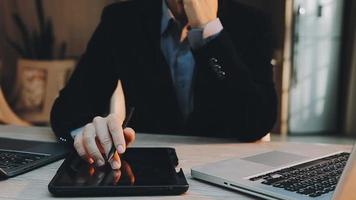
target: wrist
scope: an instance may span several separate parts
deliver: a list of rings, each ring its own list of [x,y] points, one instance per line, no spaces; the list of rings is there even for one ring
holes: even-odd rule
[[[223,29],[223,27],[218,17],[216,19],[212,21],[205,25],[205,27],[201,28],[191,28],[188,34],[188,39],[190,44],[193,49],[197,49],[203,46],[211,40],[215,38]]]
[[[203,29],[210,23],[216,20],[217,19],[219,18],[215,17],[213,18],[211,18],[211,19],[198,22],[190,24],[190,27],[194,29]]]

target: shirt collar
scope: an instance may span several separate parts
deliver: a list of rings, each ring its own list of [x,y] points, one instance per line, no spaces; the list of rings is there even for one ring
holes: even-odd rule
[[[176,21],[175,20],[175,18],[173,14],[169,8],[168,7],[166,0],[161,1],[163,2],[162,8],[162,12],[161,27],[161,35],[165,33],[169,27],[171,19],[172,20]]]

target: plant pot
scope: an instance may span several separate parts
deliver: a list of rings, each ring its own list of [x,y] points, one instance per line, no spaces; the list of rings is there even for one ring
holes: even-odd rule
[[[15,94],[16,98],[15,109],[22,118],[34,124],[48,124],[50,117],[50,111],[55,99],[58,95],[60,90],[64,87],[72,72],[76,64],[75,60],[57,60],[49,61],[20,59],[18,62],[17,67],[17,76]]]

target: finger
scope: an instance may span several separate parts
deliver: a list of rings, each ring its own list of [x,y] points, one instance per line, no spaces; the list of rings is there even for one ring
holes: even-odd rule
[[[121,170],[115,170],[114,173],[114,184],[116,184],[120,181],[121,175]]]
[[[126,144],[122,128],[122,121],[114,114],[112,114],[107,117],[107,124],[113,141],[117,150],[120,154],[124,153],[126,148]]]
[[[128,176],[130,180],[131,185],[133,185],[135,182],[135,176],[130,165],[125,161],[123,161],[123,169],[126,173]]]
[[[106,156],[107,158],[108,156],[113,143],[112,142],[111,136],[109,132],[107,124],[106,119],[105,119],[101,117],[95,117],[93,121],[93,123],[95,127],[96,134],[101,145],[99,146],[102,146]]]
[[[120,157],[117,152],[116,150],[113,157],[113,158],[110,162],[110,164],[112,168],[112,169],[116,170],[121,168],[121,161]]]
[[[102,155],[106,154],[105,153],[105,151],[100,142],[97,136],[95,140],[96,142],[96,144],[98,148]]]
[[[87,156],[87,159],[90,164],[93,164],[95,162],[94,159],[88,156]],[[88,154],[87,154],[88,155]]]
[[[124,131],[124,135],[127,147],[128,146],[129,146],[133,144],[135,140],[135,131],[131,128],[125,128]]]
[[[87,161],[88,163],[93,164],[94,162],[94,161],[89,155],[86,150],[84,146],[83,133],[83,132],[79,134],[75,137],[74,142],[74,146],[78,154],[82,159]]]
[[[104,159],[97,146],[95,139],[96,135],[95,132],[95,128],[93,124],[89,124],[85,126],[83,134],[84,146],[87,152],[91,158],[93,158],[97,166],[103,166],[105,163]]]
[[[95,169],[93,166],[91,166],[89,167],[89,171],[88,171],[90,176],[92,176],[90,177],[94,176],[96,170]]]
[[[87,159],[86,154],[86,153],[83,142],[83,133],[79,133],[79,134],[75,136],[74,141],[74,147],[76,150],[76,151],[80,157],[81,157],[85,160]]]

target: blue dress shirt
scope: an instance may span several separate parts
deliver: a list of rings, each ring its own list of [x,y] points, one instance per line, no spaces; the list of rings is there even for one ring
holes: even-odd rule
[[[176,92],[178,102],[184,118],[187,119],[193,108],[193,79],[195,67],[195,61],[191,49],[195,49],[200,47],[213,38],[221,31],[222,27],[219,19],[217,19],[211,23],[213,28],[215,30],[209,30],[210,37],[204,38],[204,28],[196,28],[190,30],[185,38],[181,38],[182,32],[186,24],[182,24],[177,20],[175,20],[174,16],[168,7],[166,1],[164,0],[162,7],[161,32],[161,49],[170,68],[172,79]]]

